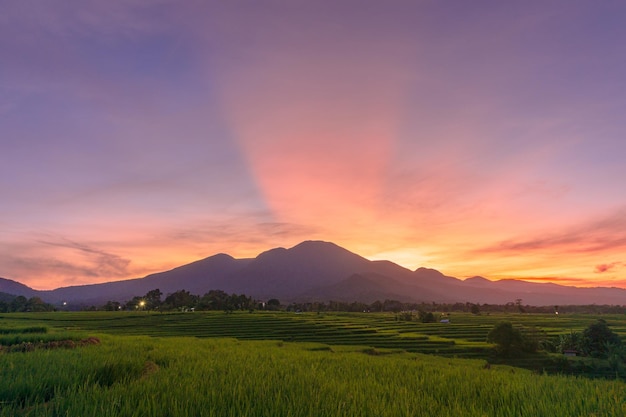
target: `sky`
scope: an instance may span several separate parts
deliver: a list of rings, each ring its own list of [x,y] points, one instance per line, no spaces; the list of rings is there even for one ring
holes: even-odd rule
[[[325,0],[316,1],[82,0],[1,0],[0,5],[0,275],[40,290],[140,277],[220,253],[249,258],[274,247],[291,247],[305,240],[328,240],[370,259],[388,259],[408,268],[429,267],[462,279],[477,275],[492,279],[512,278],[569,285],[626,287],[626,24],[626,2],[609,0],[413,1]]]

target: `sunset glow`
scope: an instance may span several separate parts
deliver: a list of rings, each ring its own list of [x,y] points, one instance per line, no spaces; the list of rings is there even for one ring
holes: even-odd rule
[[[238,257],[253,257],[273,247],[290,247],[309,239],[331,241],[370,259],[388,259],[408,268],[429,267],[455,277],[513,278],[580,286],[626,286],[626,76],[626,3],[610,1],[498,2],[259,1],[247,6],[240,2],[118,1],[53,0],[8,2],[0,15],[0,274],[38,289],[142,277],[222,252]]]

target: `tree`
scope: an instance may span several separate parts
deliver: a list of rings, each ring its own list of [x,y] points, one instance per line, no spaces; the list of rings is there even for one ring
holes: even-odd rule
[[[145,304],[145,308],[151,310],[153,310],[157,308],[161,305],[161,296],[164,294],[159,290],[161,289],[154,289],[150,291],[144,296]]]
[[[522,339],[520,331],[514,327],[510,322],[501,322],[496,324],[489,333],[487,337],[487,342],[497,344],[496,349],[498,353],[507,356],[512,351],[521,347]]]
[[[224,310],[229,298],[228,294],[221,290],[211,290],[202,296],[199,302],[199,308],[207,310]]]
[[[560,335],[558,341],[557,348],[557,352],[564,353],[569,350],[571,351],[582,352],[582,334],[578,332],[572,331],[569,333]]]
[[[422,310],[418,310],[418,320],[423,323],[431,323],[436,322],[436,318],[434,316],[432,312],[426,312]]]
[[[189,293],[191,292],[184,290],[180,290],[168,295],[165,299],[165,304],[169,307],[175,309],[179,309],[186,310],[184,309],[195,307],[200,297]]]
[[[26,311],[40,312],[49,311],[53,311],[54,307],[49,304],[44,302],[40,297],[33,297],[29,299],[28,300],[26,306]]]
[[[243,310],[247,310],[251,312],[254,310],[255,306],[255,300],[250,296],[246,296],[245,294],[241,294],[240,296],[239,294],[239,299],[240,309]]]
[[[278,310],[280,307],[280,302],[278,299],[272,298],[273,299],[269,299],[266,304],[266,308],[269,310]]]
[[[371,311],[380,312],[384,311],[383,310],[383,304],[381,301],[377,300],[370,305],[370,307]]]
[[[141,302],[143,301],[143,297],[137,296],[135,296],[124,305],[124,309],[127,310],[133,311],[134,310],[138,310]]]
[[[23,312],[27,310],[27,305],[28,301],[26,297],[22,296],[16,296],[10,304],[10,308],[12,312]]]
[[[392,300],[386,299],[383,303],[383,310],[386,311],[390,311],[396,313],[397,313],[403,310],[403,306],[401,302],[397,300]]]
[[[598,357],[606,357],[609,350],[608,346],[614,345],[620,347],[622,343],[618,335],[612,332],[605,320],[600,319],[590,325],[583,331],[582,338],[582,349],[584,354],[586,355]]]
[[[118,302],[109,300],[102,308],[103,310],[108,311],[117,311],[121,309],[121,304]]]

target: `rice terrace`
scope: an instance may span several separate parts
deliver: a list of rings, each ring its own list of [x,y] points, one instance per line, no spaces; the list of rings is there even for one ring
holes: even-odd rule
[[[583,331],[601,317],[622,340],[626,337],[626,317],[622,314],[487,314],[451,313],[444,322],[424,323],[399,317],[399,313],[368,313],[265,311],[159,313],[147,312],[62,312],[1,314],[0,319],[0,416],[412,416],[626,416],[626,389],[624,364],[598,357],[569,357],[542,349],[534,353],[499,356],[495,345],[486,341],[493,326],[505,321],[520,329],[531,329],[545,340],[557,341],[561,336]]]

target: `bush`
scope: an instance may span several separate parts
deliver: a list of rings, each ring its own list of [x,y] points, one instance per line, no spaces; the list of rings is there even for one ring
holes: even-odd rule
[[[427,312],[420,310],[418,312],[418,320],[423,323],[432,323],[436,322],[436,318],[432,312]]]
[[[496,324],[492,330],[489,333],[487,337],[487,342],[496,344],[496,351],[503,356],[507,356],[513,351],[521,349],[522,345],[522,337],[520,331],[509,322],[501,322]]]
[[[544,346],[544,342],[546,339],[546,334],[544,331],[533,326],[528,327],[523,327],[520,332],[521,338],[521,347],[524,352],[534,353]]]
[[[621,347],[621,340],[608,326],[605,320],[601,319],[588,326],[584,331],[582,335],[582,349],[584,354],[595,357],[606,357],[610,346]]]

